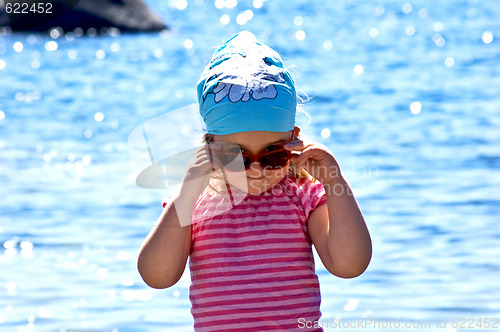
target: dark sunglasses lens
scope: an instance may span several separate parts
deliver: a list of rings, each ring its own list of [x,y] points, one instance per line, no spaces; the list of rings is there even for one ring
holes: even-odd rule
[[[246,170],[248,170],[249,169],[252,162],[251,158],[250,158],[247,156],[243,155],[243,161],[245,169]]]
[[[224,151],[221,153],[220,154],[220,159],[223,165],[225,166],[233,162],[238,156],[240,152],[240,151],[235,150],[232,150],[228,151]]]
[[[224,145],[216,153],[216,155],[222,165],[229,171],[238,172],[249,169],[253,159],[251,156],[243,154],[240,147],[233,145]],[[263,155],[259,161],[263,168],[272,169],[279,169],[286,166],[289,160],[290,156],[289,152],[283,149]]]
[[[241,156],[241,150],[238,146],[230,144],[219,144],[217,148],[218,149],[214,149],[216,157],[221,164],[228,169],[233,168],[242,168],[241,162],[237,162],[238,156]]]
[[[287,151],[285,150],[280,150],[262,157],[260,161],[262,166],[262,167],[272,169],[278,169],[284,167],[288,163],[289,159],[289,155]]]
[[[219,159],[226,169],[226,170],[234,172],[239,172],[243,171],[244,167],[248,167],[246,165],[244,166],[241,159],[241,148],[236,146],[232,146],[224,149],[219,153]],[[243,162],[245,162],[247,158],[243,158]]]

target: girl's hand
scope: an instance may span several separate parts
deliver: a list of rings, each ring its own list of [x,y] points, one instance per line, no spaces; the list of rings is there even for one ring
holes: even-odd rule
[[[215,163],[216,159],[212,158],[214,151],[220,148],[218,144],[210,143],[204,145],[197,150],[187,164],[181,188],[181,193],[186,194],[196,199],[204,191],[208,184],[212,175],[212,172],[220,167]]]
[[[325,145],[317,143],[307,143],[299,139],[296,139],[284,145],[284,148],[290,151],[296,151],[301,153],[299,154],[292,154],[290,163],[298,173],[302,167],[313,177],[318,180],[323,184],[327,184],[338,180],[341,175],[339,166],[335,158]]]

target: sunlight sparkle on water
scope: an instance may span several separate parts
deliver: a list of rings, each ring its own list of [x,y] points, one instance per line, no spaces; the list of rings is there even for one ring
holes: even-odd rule
[[[437,33],[435,33],[432,38],[433,42],[437,45],[435,46],[441,47],[445,45],[446,41],[442,36],[441,34]]]
[[[162,58],[164,54],[162,50],[163,49],[157,48],[153,51],[153,56],[158,59]]]
[[[78,260],[78,264],[81,266],[86,266],[88,263],[88,259],[84,257],[83,257]]]
[[[469,18],[473,18],[477,16],[477,9],[475,8],[471,8],[467,10],[466,14]]]
[[[324,128],[321,132],[320,134],[322,138],[326,138],[330,137],[331,133],[330,129],[326,128]]]
[[[98,278],[102,280],[106,279],[108,276],[108,270],[105,268],[99,268],[96,273]]]
[[[108,32],[108,35],[112,37],[116,37],[115,38],[120,36],[121,34],[121,33],[120,29],[116,28],[112,27],[114,28],[110,28]]]
[[[31,66],[34,69],[38,69],[40,66],[40,61],[38,59],[34,59],[33,61],[32,59]]]
[[[302,16],[296,16],[294,19],[294,24],[297,26],[301,26],[304,22],[304,20]]]
[[[181,11],[186,9],[188,5],[188,2],[185,0],[177,0],[175,4],[175,6],[178,10],[182,10]]]
[[[35,101],[40,100],[42,96],[41,92],[37,91],[33,91],[31,92],[27,92],[25,93],[21,92],[17,92],[14,97],[16,101],[24,102],[29,103],[33,101]]]
[[[412,114],[417,115],[421,112],[421,110],[422,106],[420,102],[416,101],[410,104],[410,110]]]
[[[85,94],[90,95],[93,93],[93,89],[91,84],[85,84],[83,89]]]
[[[14,43],[13,48],[17,53],[18,51],[18,53],[22,51],[24,47],[22,43],[18,41],[19,42]]]
[[[131,259],[131,255],[126,251],[122,250],[118,252],[115,257],[116,260],[123,261],[129,260]],[[132,283],[133,285],[133,282]]]
[[[75,28],[73,32],[75,36],[75,37],[79,38],[77,37],[82,37],[84,33],[83,29],[79,27],[77,28]]]
[[[230,23],[230,17],[227,15],[225,14],[220,17],[220,23],[224,25],[226,25]]]
[[[12,281],[8,281],[5,286],[9,295],[14,295],[16,292],[17,286],[16,282]]]
[[[385,8],[381,6],[378,6],[376,7],[374,12],[376,16],[382,16],[385,12]]]
[[[49,34],[52,39],[58,39],[60,37],[61,33],[61,32],[60,28],[54,28],[50,30]]]
[[[122,295],[123,299],[128,302],[133,301],[146,301],[144,302],[151,300],[152,297],[152,293],[148,290],[123,290]]]
[[[104,50],[98,50],[96,53],[96,58],[100,60],[104,59],[106,56],[106,54]]]
[[[306,38],[306,34],[305,31],[301,30],[298,30],[295,35],[296,39],[299,40],[304,40]]]
[[[13,238],[13,239],[5,241],[3,245],[4,248],[7,249],[12,249],[16,248],[18,243],[18,239],[17,238]]]
[[[484,31],[482,35],[482,41],[486,44],[490,44],[493,40],[493,36],[492,32],[488,31]]]
[[[135,91],[138,93],[143,93],[145,90],[144,85],[140,84],[137,84],[135,87]]]
[[[190,39],[186,39],[183,44],[186,49],[190,49],[192,48],[194,44],[192,40]]]
[[[364,72],[364,68],[361,64],[357,64],[359,65],[354,66],[353,71],[355,74],[359,74],[358,75],[363,73]]]
[[[215,0],[214,4],[216,8],[221,9],[226,8],[230,9],[236,7],[238,2],[236,1],[238,0]]]
[[[100,122],[104,120],[104,114],[100,112],[99,112],[95,114],[94,117],[95,121]]]
[[[428,10],[425,8],[421,8],[418,12],[418,16],[423,19],[425,19],[428,15]]]
[[[58,43],[54,41],[50,41],[45,43],[45,49],[48,51],[56,51],[58,48]]]
[[[113,42],[110,46],[110,50],[113,52],[118,52],[120,49],[120,44],[117,42]]]
[[[253,3],[253,7],[257,9],[261,8],[263,5],[263,1],[261,0],[254,0]]]
[[[32,45],[37,43],[38,39],[37,36],[33,35],[29,35],[27,38],[27,40],[28,44]]]
[[[225,7],[225,0],[215,0],[214,5],[216,8],[221,9]]]
[[[92,37],[98,36],[97,35],[97,29],[93,28],[89,28],[87,31],[87,36]]]
[[[347,311],[354,311],[359,304],[361,302],[357,299],[349,299],[345,305],[343,307],[344,310]]]
[[[402,7],[402,9],[403,13],[408,14],[412,12],[412,5],[409,3],[405,3]]]
[[[75,34],[73,32],[69,32],[65,34],[65,36],[66,40],[70,42],[74,40],[75,38]]]
[[[376,38],[379,34],[379,30],[376,28],[372,28],[369,30],[369,34],[371,38]]]
[[[454,65],[454,61],[455,62],[453,57],[447,57],[445,60],[445,65],[448,67],[452,67]]]
[[[53,316],[53,312],[48,309],[44,307],[40,307],[38,310],[38,314],[40,318],[46,318],[44,319],[51,318]]]
[[[6,62],[4,60],[0,59],[0,70],[3,70],[6,66]]]
[[[229,9],[232,8],[236,7],[238,3],[238,1],[236,0],[226,0],[225,3],[225,7]]]
[[[406,32],[406,35],[410,36],[414,36],[416,31],[415,27],[411,26],[408,26],[406,29],[405,34]]]
[[[25,250],[29,251],[33,249],[34,246],[33,243],[32,243],[28,241],[22,241],[20,244],[21,250]]]
[[[437,32],[441,32],[444,28],[444,26],[442,22],[436,22],[433,26],[434,31]]]
[[[67,56],[68,54],[68,58],[72,60],[75,60],[76,59],[78,54],[77,53],[75,50],[69,50]]]
[[[89,156],[87,155],[82,158],[82,163],[86,166],[90,165],[92,161],[92,158]]]
[[[237,16],[236,21],[239,25],[244,25],[250,20],[254,17],[253,11],[249,10],[245,10],[245,11],[241,13]]]
[[[121,285],[128,287],[130,287],[134,285],[135,283],[133,279],[124,279],[123,281],[122,279]]]

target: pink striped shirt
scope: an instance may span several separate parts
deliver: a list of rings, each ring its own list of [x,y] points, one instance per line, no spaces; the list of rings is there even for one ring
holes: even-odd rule
[[[305,331],[307,328],[298,328],[301,321],[316,322],[320,317],[320,293],[318,279],[315,273],[312,245],[307,229],[307,221],[310,213],[317,207],[326,202],[323,186],[306,179],[295,179],[287,176],[268,191],[258,195],[243,195],[241,202],[231,208],[228,201],[219,195],[204,194],[200,196],[193,211],[192,244],[189,264],[191,275],[190,297],[195,331]]]

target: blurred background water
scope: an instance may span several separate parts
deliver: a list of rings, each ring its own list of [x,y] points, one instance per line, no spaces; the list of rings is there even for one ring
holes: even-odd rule
[[[318,261],[317,271],[321,281],[323,322],[326,330],[340,330],[327,322],[335,318],[347,321],[369,318],[385,321],[433,322],[429,330],[437,330],[437,321],[447,320],[446,331],[459,331],[461,326],[452,326],[452,319],[500,319],[500,43],[500,8],[497,1],[408,1],[382,0],[378,1],[150,0],[146,3],[169,23],[171,31],[146,34],[121,34],[116,31],[103,35],[9,33],[0,29],[0,320],[1,331],[192,331],[188,293],[189,275],[169,290],[152,290],[145,285],[136,271],[136,251],[160,214],[163,192],[141,189],[134,184],[127,146],[128,135],[140,124],[167,111],[195,102],[195,84],[214,47],[239,30],[248,29],[279,51],[288,65],[292,65],[298,86],[310,98],[304,107],[313,120],[303,131],[332,149],[357,195],[373,238],[373,259],[367,271],[357,279],[343,280],[330,275]],[[390,326],[367,326],[342,330],[391,330]]]

